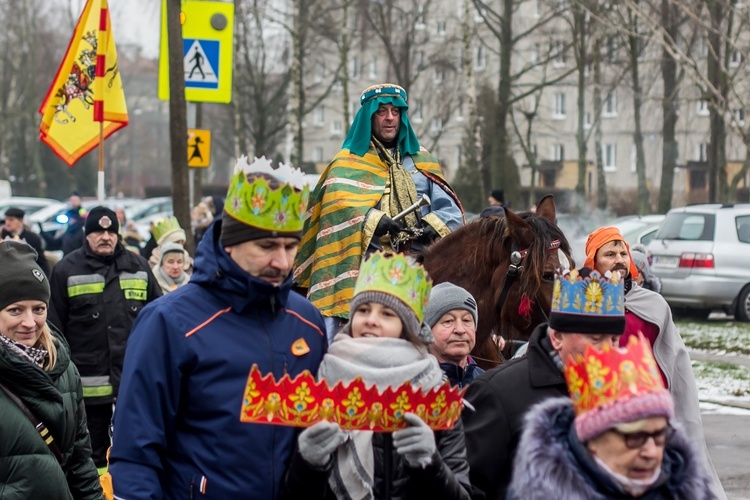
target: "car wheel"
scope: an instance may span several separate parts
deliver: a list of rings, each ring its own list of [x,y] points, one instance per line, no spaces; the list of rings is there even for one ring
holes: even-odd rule
[[[745,322],[750,322],[750,285],[746,285],[743,289],[738,296],[737,303],[736,319]]]

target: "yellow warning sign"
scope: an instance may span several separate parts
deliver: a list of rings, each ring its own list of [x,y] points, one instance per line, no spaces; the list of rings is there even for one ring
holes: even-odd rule
[[[198,168],[207,168],[210,164],[211,138],[211,131],[200,129],[188,129],[188,146],[187,150],[188,166]]]

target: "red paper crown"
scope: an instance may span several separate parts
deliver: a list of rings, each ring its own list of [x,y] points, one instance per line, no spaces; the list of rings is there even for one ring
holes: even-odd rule
[[[633,396],[641,396],[666,390],[654,359],[649,342],[639,333],[637,337],[631,336],[626,349],[611,348],[606,343],[601,352],[590,346],[586,347],[585,355],[570,359],[565,370],[565,376],[573,402],[576,415],[603,407],[613,402]]]
[[[240,418],[241,422],[272,424],[296,427],[309,427],[322,420],[338,423],[344,430],[366,430],[378,432],[391,432],[408,426],[403,419],[405,412],[414,412],[434,430],[451,429],[461,415],[463,391],[446,383],[437,388],[426,391],[413,387],[407,382],[396,388],[387,387],[381,394],[375,385],[368,388],[359,377],[347,385],[340,382],[331,387],[322,379],[319,383],[307,369],[292,380],[287,373],[278,383],[270,373],[263,377],[255,364],[250,373],[244,395]]]

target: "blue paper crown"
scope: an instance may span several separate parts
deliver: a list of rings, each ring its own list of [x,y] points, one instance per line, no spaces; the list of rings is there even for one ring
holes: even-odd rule
[[[407,103],[407,93],[400,85],[385,83],[387,84],[377,84],[369,87],[363,91],[360,97],[360,101],[361,105],[373,98],[380,97],[401,97]]]
[[[551,309],[550,326],[563,331],[585,333],[610,333],[621,334],[624,327],[624,282],[617,271],[607,278],[594,270],[583,278],[577,269],[563,274],[557,273],[554,285]]]

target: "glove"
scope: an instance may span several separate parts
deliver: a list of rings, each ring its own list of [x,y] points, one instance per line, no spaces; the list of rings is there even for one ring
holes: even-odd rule
[[[404,226],[385,215],[383,215],[374,231],[374,236],[379,237],[389,234],[394,237],[400,232],[404,230]]]
[[[304,430],[298,437],[298,447],[300,455],[309,465],[319,468],[325,467],[331,460],[333,452],[344,442],[346,435],[337,423],[333,423],[325,421],[322,421]]]
[[[404,417],[405,421],[411,426],[393,433],[393,443],[398,454],[402,456],[410,466],[424,468],[432,463],[432,458],[436,451],[436,444],[434,434],[431,428],[421,419],[415,413],[406,413]]]
[[[427,245],[440,238],[440,236],[436,230],[432,226],[428,224],[423,222],[422,227],[423,233],[417,240],[424,245]]]

